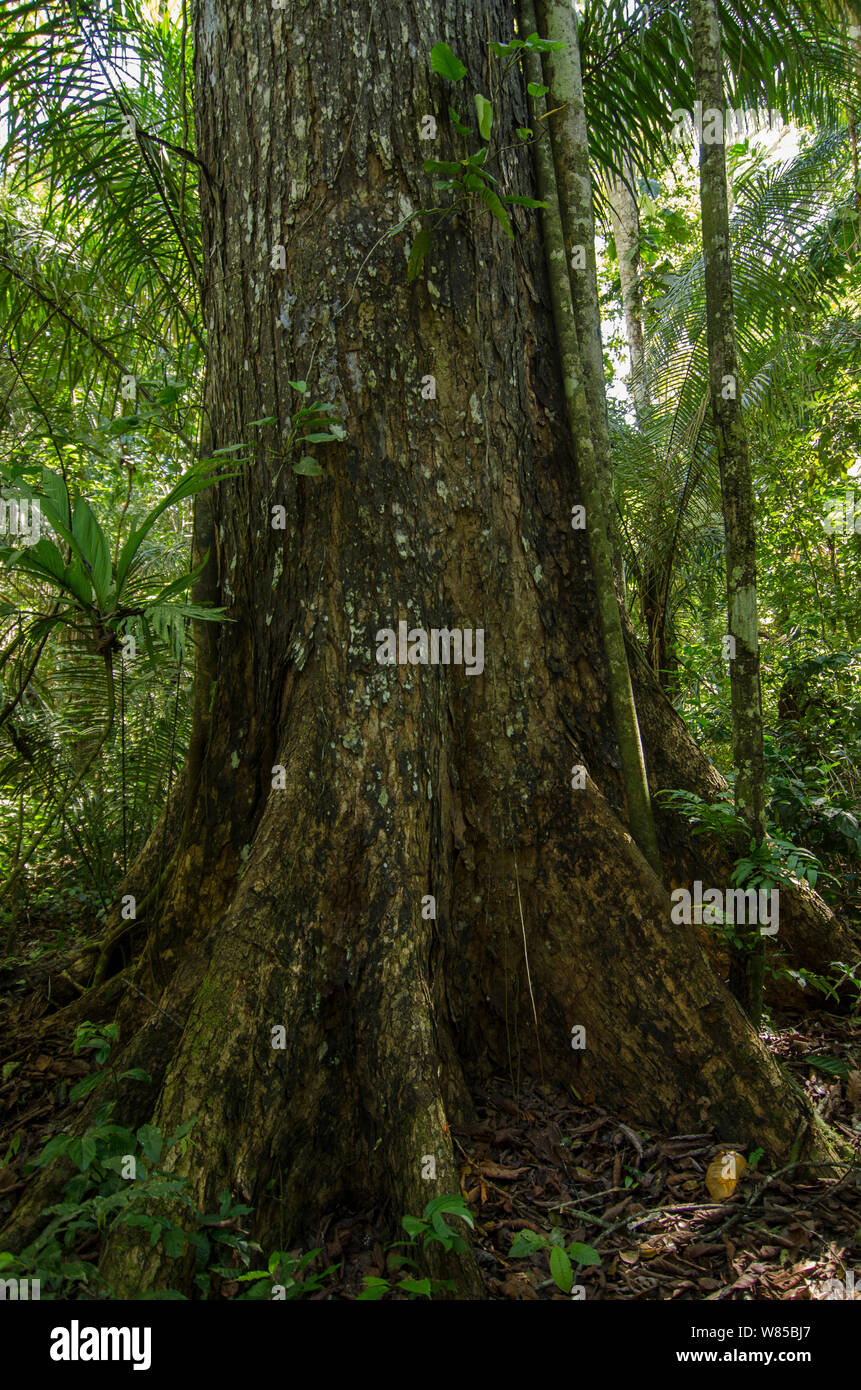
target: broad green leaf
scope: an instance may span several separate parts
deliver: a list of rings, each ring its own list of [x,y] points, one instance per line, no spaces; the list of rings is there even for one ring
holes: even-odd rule
[[[365,1287],[357,1296],[357,1301],[379,1301],[389,1289],[390,1285],[388,1280],[376,1277],[365,1276],[364,1283]]]
[[[398,1288],[405,1291],[430,1298],[431,1294],[431,1282],[429,1278],[419,1279],[409,1277],[399,1281]]]
[[[463,167],[461,163],[453,161],[444,161],[433,159],[428,159],[423,162],[424,172],[444,174],[450,177],[456,177],[460,175]]]
[[[449,46],[443,42],[438,42],[431,50],[430,61],[432,69],[445,78],[453,82],[459,82],[466,74],[466,67],[453,53]]]
[[[566,1252],[560,1246],[553,1246],[550,1255],[550,1271],[555,1283],[563,1293],[568,1294],[573,1286],[573,1271],[570,1258]]]
[[[126,417],[118,417],[110,422],[105,432],[110,436],[119,436],[134,432],[141,422],[140,414],[136,413]]]
[[[567,1246],[568,1253],[572,1259],[581,1265],[586,1266],[600,1265],[601,1258],[598,1252],[590,1245],[581,1243],[574,1242]]]
[[[493,107],[491,102],[481,94],[475,93],[474,100],[478,118],[479,132],[484,140],[489,140],[493,122]]]
[[[133,529],[120,551],[116,574],[116,591],[119,598],[133,560],[143,541],[160,515],[171,506],[229,477],[236,476],[236,472],[215,473],[213,464],[221,461],[210,459],[200,461],[186,472],[156,507],[152,508],[139,527]]]
[[[414,1237],[424,1231],[427,1227],[427,1222],[409,1215],[405,1215],[402,1219],[402,1225],[409,1236]]]
[[[336,441],[342,441],[346,436],[346,431],[339,425],[334,425],[328,430],[315,431],[301,436],[302,439],[313,443],[318,443]]]
[[[156,1127],[149,1124],[144,1124],[137,1131],[137,1138],[150,1162],[154,1164],[158,1163],[162,1151],[163,1141],[161,1131]]]
[[[312,456],[304,455],[292,465],[294,472],[302,476],[321,476],[323,471],[320,465]]]
[[[103,532],[88,502],[79,496],[74,505],[72,524],[72,532],[78,543],[83,560],[90,574],[100,610],[105,611],[105,602],[111,578],[111,561],[109,548]]]
[[[545,202],[527,197],[516,195],[502,195],[502,201],[524,207],[534,209],[546,209],[549,205]]]
[[[97,1087],[104,1080],[104,1073],[97,1072],[83,1078],[69,1091],[69,1101],[74,1102],[87,1095]]]
[[[547,1245],[547,1238],[542,1234],[525,1228],[516,1234],[509,1251],[509,1258],[520,1258],[528,1256],[543,1248]]]
[[[527,83],[527,91],[530,96],[537,99],[543,96],[549,91],[548,87],[542,84],[533,82]]]
[[[500,223],[505,233],[512,240],[514,235],[509,219],[504,207],[496,193],[491,188],[483,188],[479,195],[488,207],[494,216]]]
[[[173,1228],[164,1230],[162,1238],[162,1245],[167,1255],[171,1258],[177,1258],[182,1255],[187,1243],[185,1233],[180,1229],[175,1227]]]

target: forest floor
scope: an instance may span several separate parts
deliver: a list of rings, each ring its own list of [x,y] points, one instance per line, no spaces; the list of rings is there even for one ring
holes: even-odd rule
[[[763,1040],[804,1086],[818,1112],[855,1150],[856,1162],[826,1168],[797,1163],[777,1174],[761,1172],[753,1154],[730,1196],[716,1201],[706,1186],[707,1169],[717,1156],[742,1146],[706,1133],[672,1135],[645,1131],[631,1116],[607,1112],[592,1097],[557,1088],[522,1088],[518,1096],[505,1078],[475,1098],[476,1122],[452,1133],[461,1164],[460,1189],[474,1216],[478,1264],[492,1299],[566,1299],[549,1272],[550,1245],[512,1258],[511,1245],[524,1230],[553,1237],[553,1244],[581,1243],[594,1248],[601,1262],[574,1269],[587,1300],[802,1300],[828,1297],[828,1280],[839,1280],[843,1297],[853,1297],[852,1269],[859,1269],[855,1298],[861,1299],[861,1019],[857,1003],[853,1015],[812,1012],[774,1019]],[[91,1059],[73,1054],[73,1029],[38,1032],[38,1021],[60,1005],[48,952],[31,965],[0,963],[0,1226],[25,1186],[24,1166],[38,1155],[44,1143],[69,1124],[69,1088],[94,1069]],[[337,1266],[313,1299],[355,1299],[367,1277],[401,1278],[387,1267],[392,1236],[382,1212],[337,1213],[324,1220],[313,1244],[321,1250],[305,1274]],[[234,1298],[244,1287],[229,1279],[219,1285],[222,1297]]]
[[[750,1164],[730,1197],[715,1201],[706,1187],[706,1171],[714,1158],[736,1147],[707,1132],[672,1136],[642,1130],[634,1122],[554,1088],[523,1090],[517,1099],[505,1079],[476,1102],[478,1122],[453,1134],[462,1160],[461,1188],[475,1218],[479,1261],[490,1296],[499,1299],[566,1299],[549,1272],[549,1249],[515,1259],[509,1253],[519,1231],[558,1232],[553,1243],[579,1242],[596,1248],[602,1263],[580,1269],[575,1278],[589,1300],[805,1300],[839,1296],[861,1299],[861,1268],[855,1289],[850,1271],[861,1262],[861,1020],[809,1014],[772,1032],[765,1041],[804,1085],[819,1113],[855,1147],[857,1161],[828,1169],[798,1163],[778,1174],[761,1173]],[[341,1278],[318,1297],[355,1297],[365,1276],[386,1276],[384,1234],[369,1214],[331,1224],[321,1261],[343,1261]]]

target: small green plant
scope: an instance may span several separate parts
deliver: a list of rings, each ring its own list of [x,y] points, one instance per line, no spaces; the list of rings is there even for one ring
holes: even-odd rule
[[[62,1201],[43,1210],[47,1225],[19,1255],[0,1251],[0,1276],[39,1278],[45,1299],[111,1297],[114,1292],[91,1259],[82,1257],[95,1240],[101,1245],[116,1227],[138,1228],[148,1233],[150,1248],[160,1243],[169,1258],[176,1259],[193,1247],[195,1259],[194,1284],[205,1297],[211,1292],[212,1276],[241,1280],[236,1264],[228,1269],[222,1261],[228,1253],[246,1269],[257,1246],[248,1240],[243,1223],[253,1208],[235,1203],[225,1190],[217,1213],[201,1213],[187,1189],[187,1179],[169,1172],[166,1161],[175,1148],[184,1156],[196,1118],[183,1123],[167,1138],[157,1126],[145,1123],[134,1133],[111,1119],[117,1101],[110,1098],[97,1107],[92,1125],[81,1135],[60,1134],[50,1139],[25,1171],[32,1172],[63,1156],[78,1170],[62,1187]],[[78,1083],[69,1096],[75,1100],[92,1091],[110,1075],[115,1084],[124,1079],[149,1082],[148,1074],[137,1067],[118,1074],[106,1065],[118,1031],[114,1023],[102,1027],[85,1021],[77,1030],[73,1050],[93,1052],[99,1070]],[[318,1251],[291,1266],[280,1251],[274,1268],[284,1264],[284,1282],[289,1288],[299,1283],[295,1275]],[[183,1299],[183,1294],[170,1289],[149,1296],[161,1299]],[[318,1287],[315,1276],[302,1282],[302,1293]],[[21,1141],[16,1135],[3,1162],[8,1162]],[[301,1296],[295,1291],[284,1296]]]
[[[410,1266],[418,1271],[419,1263],[412,1255],[399,1253],[401,1247],[411,1250],[425,1249],[438,1242],[446,1252],[464,1253],[468,1248],[465,1239],[446,1222],[446,1217],[459,1217],[472,1229],[474,1225],[473,1217],[464,1199],[458,1195],[443,1195],[428,1202],[421,1218],[405,1215],[402,1219],[402,1224],[410,1240],[397,1242],[388,1247],[387,1265],[393,1271]],[[407,1275],[394,1284],[384,1277],[365,1276],[363,1291],[358,1294],[358,1300],[377,1301],[393,1289],[411,1298],[432,1298],[435,1292],[456,1289],[452,1280],[435,1280]]]
[[[768,832],[764,841],[758,847],[752,838],[746,821],[738,815],[729,795],[725,792],[713,802],[707,802],[695,794],[682,789],[664,789],[657,794],[660,803],[688,820],[695,835],[712,834],[730,848],[743,836],[749,843],[748,853],[735,859],[729,881],[735,887],[771,889],[780,885],[789,886],[806,880],[812,888],[824,874],[821,863],[811,852]]]
[[[581,1268],[600,1265],[601,1257],[592,1246],[578,1242],[565,1243],[562,1228],[554,1227],[550,1233],[546,1234],[527,1229],[518,1232],[509,1251],[509,1258],[523,1258],[544,1250],[549,1250],[549,1266],[552,1279],[561,1292],[569,1295],[574,1284],[574,1264]]]
[[[322,1288],[328,1278],[337,1271],[337,1264],[318,1272],[302,1273],[322,1253],[319,1247],[301,1254],[292,1255],[288,1252],[277,1251],[272,1254],[266,1270],[254,1269],[238,1275],[234,1269],[212,1266],[212,1272],[228,1280],[234,1280],[241,1284],[250,1283],[249,1289],[238,1296],[238,1301],[260,1300],[270,1298],[276,1301],[289,1301],[308,1296]]]

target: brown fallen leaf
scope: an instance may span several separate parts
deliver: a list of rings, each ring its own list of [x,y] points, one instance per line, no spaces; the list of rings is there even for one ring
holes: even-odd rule
[[[514,1181],[518,1176],[527,1171],[526,1166],[514,1168],[507,1168],[488,1160],[480,1162],[478,1166],[482,1174],[489,1179],[499,1181]]]
[[[747,1166],[745,1157],[733,1150],[726,1150],[716,1156],[709,1164],[706,1173],[705,1180],[708,1191],[714,1201],[727,1200],[734,1192],[739,1179]]]
[[[846,1101],[855,1109],[861,1108],[861,1070],[851,1070],[848,1075],[848,1079],[846,1091]]]

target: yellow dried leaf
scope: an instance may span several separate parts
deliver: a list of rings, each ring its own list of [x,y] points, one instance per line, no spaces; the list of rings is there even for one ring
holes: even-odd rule
[[[744,1156],[734,1151],[729,1150],[721,1152],[712,1160],[707,1169],[705,1180],[708,1191],[713,1200],[722,1201],[732,1196],[738,1181],[747,1166]]]

